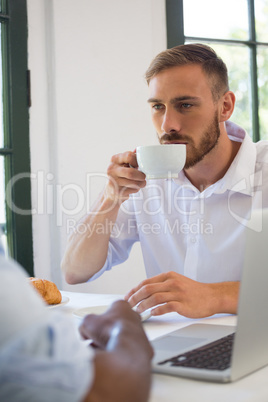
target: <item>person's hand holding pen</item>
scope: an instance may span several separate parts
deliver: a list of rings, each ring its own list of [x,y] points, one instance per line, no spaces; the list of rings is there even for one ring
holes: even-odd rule
[[[79,329],[82,338],[92,340],[95,347],[95,380],[91,389],[89,401],[94,400],[95,394],[99,399],[95,400],[114,402],[122,401],[135,402],[144,402],[148,400],[151,381],[151,360],[153,355],[153,351],[145,333],[142,324],[139,314],[132,310],[129,304],[125,301],[121,300],[113,303],[109,310],[102,315],[89,315],[85,317]]]

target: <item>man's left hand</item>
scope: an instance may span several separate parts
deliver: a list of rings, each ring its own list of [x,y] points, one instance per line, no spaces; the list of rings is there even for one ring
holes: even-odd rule
[[[180,274],[170,271],[142,281],[139,285],[131,290],[125,297],[132,307],[138,305],[137,310],[140,313],[152,307],[151,315],[156,316],[172,312],[176,312],[186,317],[193,318],[201,318],[210,316],[217,313],[228,313],[235,314],[237,311],[237,305],[239,289],[239,282],[205,283],[201,283],[188,278]]]

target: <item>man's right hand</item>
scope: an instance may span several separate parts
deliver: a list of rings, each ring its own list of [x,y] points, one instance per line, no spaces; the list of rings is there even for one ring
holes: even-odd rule
[[[129,198],[130,194],[139,192],[138,191],[146,185],[145,174],[137,169],[138,167],[136,156],[135,152],[129,151],[112,156],[110,165],[107,170],[108,182],[105,189],[104,196],[107,199],[111,200],[115,203],[120,204]]]

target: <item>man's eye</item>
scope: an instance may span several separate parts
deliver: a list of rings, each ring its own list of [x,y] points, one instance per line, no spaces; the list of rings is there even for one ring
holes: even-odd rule
[[[182,105],[181,103],[181,107],[184,109],[188,109],[191,108],[192,105],[187,103],[183,103]]]
[[[151,107],[155,110],[159,110],[163,108],[163,105],[159,104],[156,104]]]

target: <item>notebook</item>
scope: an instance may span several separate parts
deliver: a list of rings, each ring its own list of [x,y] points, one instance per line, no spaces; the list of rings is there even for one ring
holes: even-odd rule
[[[232,382],[261,368],[268,364],[268,228],[268,209],[253,211],[246,233],[246,247],[242,278],[240,286],[238,314],[236,327],[201,323],[191,324],[181,329],[174,331],[156,339],[151,342],[155,352],[152,364],[154,372],[203,380],[219,382]],[[227,348],[224,358],[220,358],[220,367],[213,360],[218,354],[217,350],[219,340],[226,336]],[[207,352],[207,343],[215,342],[212,352]],[[192,352],[197,348],[199,349],[197,359]],[[204,354],[207,359],[204,364]],[[228,368],[228,358],[231,363]]]

